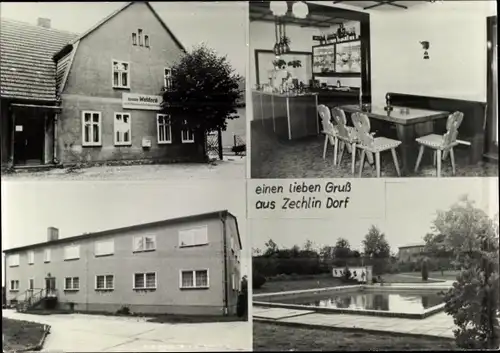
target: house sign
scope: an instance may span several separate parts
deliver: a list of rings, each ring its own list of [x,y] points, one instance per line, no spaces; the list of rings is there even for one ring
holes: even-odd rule
[[[150,95],[131,93],[122,93],[122,107],[125,109],[148,110],[160,110],[162,101],[163,100],[162,96]]]

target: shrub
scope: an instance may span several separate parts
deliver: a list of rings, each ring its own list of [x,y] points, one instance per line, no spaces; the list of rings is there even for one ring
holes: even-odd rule
[[[130,308],[126,306],[122,306],[121,308],[117,310],[116,314],[121,315],[130,315],[131,311],[130,313]]]
[[[252,280],[252,285],[253,289],[259,289],[265,284],[266,280],[266,278],[260,274],[254,272]]]
[[[428,262],[424,260],[422,263],[421,269],[422,279],[423,281],[427,281],[428,279],[429,272],[428,269]]]

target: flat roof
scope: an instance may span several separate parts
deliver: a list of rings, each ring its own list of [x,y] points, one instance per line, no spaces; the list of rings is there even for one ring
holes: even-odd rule
[[[425,244],[416,244],[412,245],[409,245],[397,247],[400,249],[408,248],[421,247],[425,247]]]
[[[2,250],[5,254],[19,251],[32,249],[49,245],[59,244],[92,238],[97,238],[103,236],[110,235],[122,232],[141,229],[158,226],[169,225],[177,223],[182,223],[195,221],[210,218],[224,218],[231,217],[235,220],[240,248],[242,247],[238,223],[236,217],[227,210],[220,210],[211,212],[187,216],[174,218],[153,222],[118,228],[96,232],[83,234],[76,236],[58,239],[56,240],[39,243]]]

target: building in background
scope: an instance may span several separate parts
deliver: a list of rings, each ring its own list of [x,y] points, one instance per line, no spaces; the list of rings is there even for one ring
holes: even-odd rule
[[[48,237],[46,242],[5,250],[5,281],[7,289],[7,302],[16,305],[19,310],[27,310],[52,304],[52,308],[68,310],[104,312],[115,312],[126,307],[132,312],[138,313],[212,315],[236,315],[237,302],[240,286],[241,241],[236,217],[227,211],[214,212],[80,235],[66,238],[59,238],[58,229],[48,227]]]
[[[423,257],[423,254],[425,245],[423,244],[415,244],[417,245],[413,245],[403,246],[399,247],[398,256],[398,260],[401,262],[408,262],[415,261]]]

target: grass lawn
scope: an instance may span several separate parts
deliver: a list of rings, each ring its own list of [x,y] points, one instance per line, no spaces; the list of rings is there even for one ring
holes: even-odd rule
[[[4,352],[9,351],[16,351],[28,348],[37,345],[40,341],[43,335],[44,329],[44,325],[42,324],[32,322],[2,318],[3,348]]]
[[[434,338],[403,336],[399,336],[387,334],[378,334],[359,332],[351,332],[339,330],[332,330],[316,328],[306,328],[290,327],[258,322],[253,322],[253,351],[260,351],[357,351],[398,350],[402,351],[409,350],[451,350],[456,349],[453,340]]]

